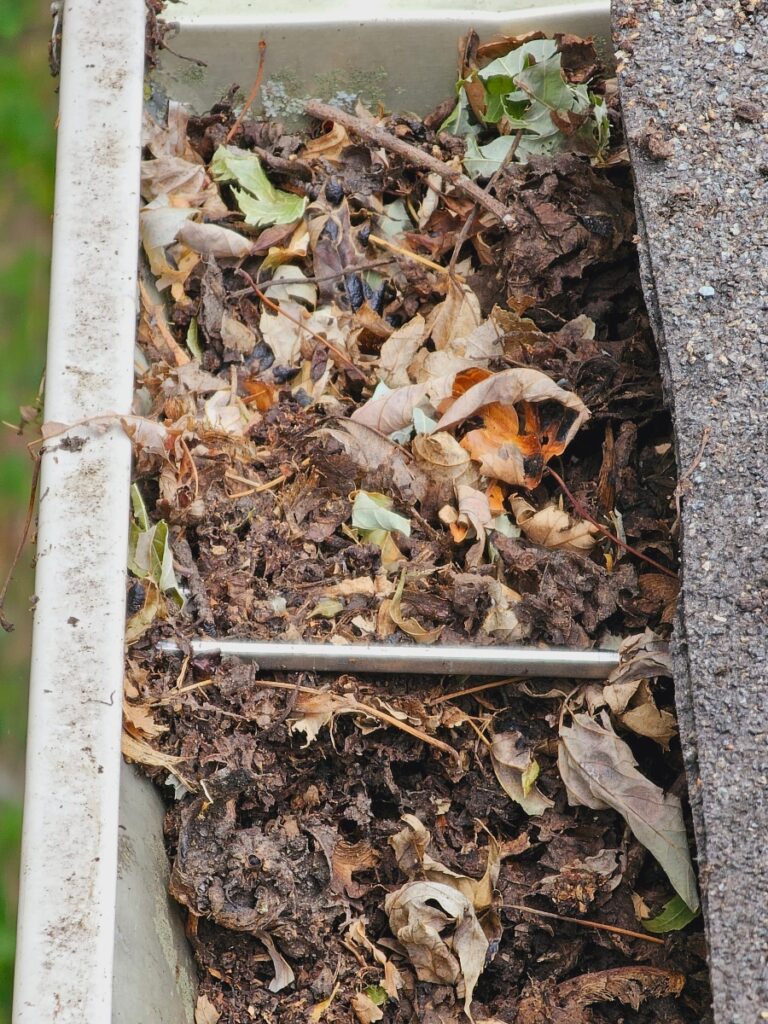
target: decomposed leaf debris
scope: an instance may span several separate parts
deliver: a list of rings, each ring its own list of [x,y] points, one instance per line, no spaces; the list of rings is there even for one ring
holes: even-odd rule
[[[590,39],[536,32],[483,39],[470,30],[459,45],[458,88],[434,111],[386,111],[376,96],[336,91],[330,103],[298,98],[267,43],[259,47],[245,104],[234,89],[201,114],[156,96],[145,114],[136,387],[131,413],[43,427],[46,448],[77,451],[81,433],[122,429],[135,452],[127,604],[123,750],[163,791],[171,895],[182,906],[200,977],[198,1016],[231,1022],[450,1022],[607,1024],[622,1015],[697,1024],[710,1006],[693,869],[668,645],[678,587],[674,446],[637,265],[635,209],[615,83]],[[425,677],[412,673],[269,672],[228,658],[161,655],[157,641],[204,637],[280,643],[566,646],[620,648],[621,664],[606,682]]]

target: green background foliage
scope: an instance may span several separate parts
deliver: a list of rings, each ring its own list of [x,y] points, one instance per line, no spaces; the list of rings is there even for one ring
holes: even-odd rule
[[[34,403],[42,373],[47,319],[50,223],[53,200],[56,94],[47,66],[47,44],[51,26],[48,0],[16,0],[0,4],[0,217],[0,420],[13,424],[19,421],[18,406]],[[17,625],[14,633],[0,636],[0,1024],[10,1021],[21,811],[29,646],[31,630],[29,609],[33,586],[30,549],[23,554],[6,606],[8,617]],[[26,447],[31,432],[22,437],[0,424],[0,565],[3,575],[11,559],[27,505],[31,466]]]

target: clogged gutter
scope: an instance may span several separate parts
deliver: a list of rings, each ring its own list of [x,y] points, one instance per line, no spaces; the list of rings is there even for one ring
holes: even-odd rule
[[[458,94],[426,118],[307,105],[318,117],[303,134],[242,114],[234,93],[200,118],[171,103],[163,125],[147,115],[142,183],[142,275],[135,415],[123,422],[135,445],[124,750],[164,787],[172,895],[185,907],[202,978],[197,1018],[208,1022],[498,1019],[511,1022],[702,1021],[708,992],[666,648],[677,593],[675,466],[654,348],[637,275],[631,184],[614,89],[587,40],[533,36],[482,43],[472,34],[463,42]],[[499,644],[515,641],[585,647],[624,645],[625,662],[605,686],[389,677],[272,673],[217,659],[160,657],[155,643],[204,635],[282,641]]]

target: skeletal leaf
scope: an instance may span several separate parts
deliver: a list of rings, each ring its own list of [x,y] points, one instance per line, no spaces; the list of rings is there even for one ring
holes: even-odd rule
[[[667,794],[637,771],[635,760],[629,747],[613,730],[606,714],[601,715],[599,722],[585,713],[573,713],[571,726],[561,725],[558,763],[571,805],[584,805],[596,810],[611,808],[623,816],[637,839],[652,853],[666,873],[676,891],[692,911],[698,910],[699,902],[680,801],[674,794]]]
[[[231,147],[219,146],[214,155],[209,170],[216,181],[235,182],[241,187],[232,190],[247,223],[256,226],[291,223],[302,216],[307,204],[307,199],[275,188],[268,179],[256,154]]]
[[[497,778],[504,791],[531,816],[542,815],[547,808],[554,806],[553,802],[538,790],[535,784],[539,773],[539,766],[520,733],[511,731],[494,735],[490,751],[491,761]]]

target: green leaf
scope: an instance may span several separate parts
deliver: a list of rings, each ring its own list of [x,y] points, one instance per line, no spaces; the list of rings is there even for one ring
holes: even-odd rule
[[[474,136],[468,138],[463,162],[466,172],[471,178],[484,177],[491,177],[500,167],[507,155],[514,142],[514,136],[500,136],[483,146],[479,146]]]
[[[534,61],[540,62],[556,54],[556,42],[551,39],[541,39],[530,41],[491,62],[485,67],[477,72],[479,78],[484,82],[497,77],[513,79],[526,67]]]
[[[682,929],[692,922],[698,915],[698,911],[691,910],[684,900],[677,894],[673,899],[666,903],[659,914],[654,917],[642,921],[643,928],[649,932],[656,934],[661,934]]]
[[[476,134],[479,130],[479,126],[471,122],[471,111],[463,82],[459,81],[458,86],[459,92],[457,105],[440,126],[439,131],[443,131],[460,136]]]
[[[370,985],[365,990],[365,994],[376,1006],[380,1006],[387,1002],[388,998],[387,993],[383,987],[376,985]]]
[[[168,524],[163,520],[151,526],[148,513],[138,487],[135,483],[131,489],[131,500],[135,522],[130,524],[129,536],[128,569],[137,578],[150,580],[162,591],[169,594],[176,605],[181,608],[185,605],[185,599],[180,590],[173,566],[173,556],[169,541]]]
[[[141,494],[137,484],[133,483],[130,493],[133,513],[140,530],[145,531],[150,528],[150,520]]]
[[[406,536],[410,536],[411,528],[409,520],[391,510],[392,499],[385,495],[359,490],[354,498],[352,513],[352,526],[363,531],[380,530],[391,532],[398,531]]]
[[[274,187],[263,170],[259,158],[253,153],[226,146],[219,146],[210,164],[210,172],[217,181],[235,181],[240,187],[232,190],[247,223],[256,226],[290,223],[302,217],[307,204],[307,198],[282,191]]]
[[[199,331],[197,318],[193,317],[190,321],[187,332],[186,339],[186,344],[189,350],[196,359],[202,359],[203,352],[199,340]]]

